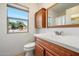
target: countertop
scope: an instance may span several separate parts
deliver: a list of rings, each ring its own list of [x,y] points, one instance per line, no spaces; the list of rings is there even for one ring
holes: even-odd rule
[[[43,34],[35,34],[34,36],[44,40],[48,41],[52,43],[54,43],[58,45],[62,46],[66,48],[79,53],[79,36],[75,36],[73,35],[69,36],[71,35],[68,35],[64,36],[66,35],[60,36],[61,35],[57,36],[59,35],[54,35],[46,33],[41,33]]]

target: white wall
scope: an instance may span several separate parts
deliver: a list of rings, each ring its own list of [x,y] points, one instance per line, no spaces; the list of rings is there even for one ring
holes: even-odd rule
[[[38,6],[39,6],[38,9],[45,8],[47,9],[48,8],[54,5],[56,3],[39,3]]]
[[[48,28],[44,29],[44,28],[40,30],[40,33],[44,33],[49,32],[53,33],[53,31],[63,31],[64,34],[69,35],[74,35],[79,36],[79,27],[75,27],[77,28]]]
[[[24,44],[29,43],[27,42],[33,41],[34,25],[34,15],[37,10],[37,8],[36,4],[22,4],[24,5],[28,7],[29,7],[29,32],[27,33],[17,33],[11,34],[7,34],[7,9],[6,4],[1,4],[0,2],[0,55],[4,55],[2,56],[7,55],[15,55],[20,52],[23,52],[23,48]]]

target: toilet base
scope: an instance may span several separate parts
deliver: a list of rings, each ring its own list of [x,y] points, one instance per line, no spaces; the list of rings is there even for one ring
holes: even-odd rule
[[[26,51],[25,53],[25,56],[34,56],[34,50],[30,51]]]

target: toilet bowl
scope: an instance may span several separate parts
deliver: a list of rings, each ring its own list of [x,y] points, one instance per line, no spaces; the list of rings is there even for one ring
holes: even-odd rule
[[[29,43],[25,45],[24,46],[24,51],[26,52],[25,55],[28,56],[33,56],[34,55],[33,51],[34,53],[35,46],[35,42],[30,42],[32,43]]]

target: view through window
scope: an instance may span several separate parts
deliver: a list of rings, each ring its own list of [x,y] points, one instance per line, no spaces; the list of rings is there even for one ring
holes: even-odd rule
[[[11,6],[8,5],[7,7],[8,11],[8,31],[9,33],[18,32],[27,32],[28,31],[28,27],[29,17],[29,11],[24,10]]]

